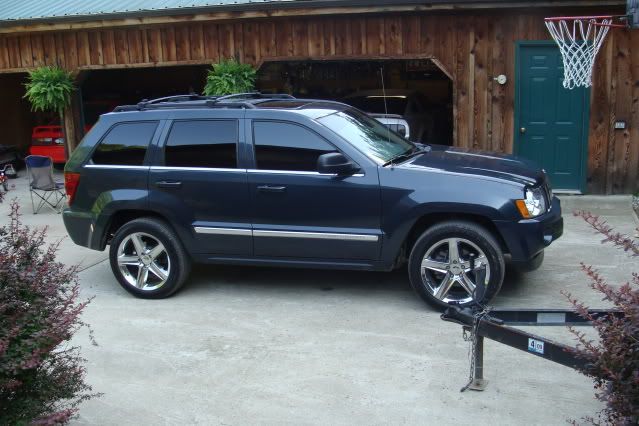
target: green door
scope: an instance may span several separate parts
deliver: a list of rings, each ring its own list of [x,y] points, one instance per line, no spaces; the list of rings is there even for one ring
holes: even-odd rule
[[[522,42],[517,45],[517,63],[515,129],[515,150],[516,154],[533,160],[547,171],[554,189],[581,192],[585,187],[585,164],[587,153],[587,125],[589,94],[589,89],[580,88],[571,90],[563,88],[563,67],[560,52],[553,42]]]

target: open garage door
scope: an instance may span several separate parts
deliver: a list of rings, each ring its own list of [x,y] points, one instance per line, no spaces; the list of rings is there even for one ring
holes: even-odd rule
[[[103,70],[89,71],[84,75],[80,86],[82,95],[82,118],[84,130],[88,130],[97,120],[99,115],[110,111],[117,105],[138,103],[143,99],[149,99],[180,94],[195,93],[201,93],[206,82],[206,76],[210,65],[199,65],[197,66],[184,66]]]
[[[453,125],[453,100],[452,81],[430,58],[417,60],[354,60],[332,61],[287,61],[267,62],[259,69],[257,85],[260,91],[267,93],[288,93],[298,97],[316,98],[341,101],[373,114],[389,114],[401,116],[408,124],[409,139],[418,142],[452,145]],[[386,90],[382,90],[382,75]]]

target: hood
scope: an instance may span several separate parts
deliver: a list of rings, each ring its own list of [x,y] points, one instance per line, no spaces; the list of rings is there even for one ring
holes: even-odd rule
[[[430,145],[431,150],[410,160],[398,167],[415,168],[424,168],[433,169],[456,173],[480,176],[514,182],[524,185],[533,185],[544,181],[544,174],[541,168],[532,161],[510,155],[484,151],[474,151],[467,149],[438,145]]]

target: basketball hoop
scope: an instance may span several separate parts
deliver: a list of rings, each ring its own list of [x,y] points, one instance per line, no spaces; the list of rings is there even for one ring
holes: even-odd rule
[[[563,86],[568,89],[573,89],[577,87],[590,87],[592,83],[592,73],[596,56],[610,28],[627,28],[629,24],[621,22],[627,20],[627,16],[583,16],[579,17],[557,17],[545,18],[545,23],[551,35],[560,48],[564,69],[564,75]]]

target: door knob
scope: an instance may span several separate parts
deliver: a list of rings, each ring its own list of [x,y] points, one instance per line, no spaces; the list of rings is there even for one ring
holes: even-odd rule
[[[520,129],[520,133],[522,133],[522,134],[526,132],[527,129],[525,127],[521,127]]]

